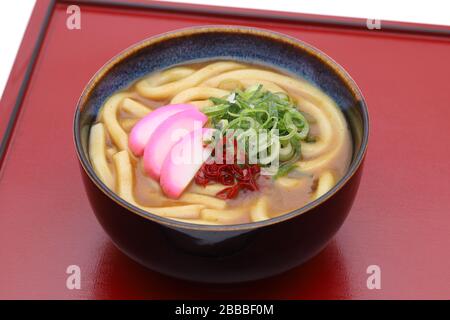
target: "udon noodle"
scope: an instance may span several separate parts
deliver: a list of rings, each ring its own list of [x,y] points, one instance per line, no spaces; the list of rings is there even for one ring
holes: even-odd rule
[[[134,206],[154,214],[181,221],[202,224],[235,224],[262,221],[295,210],[320,197],[330,190],[346,172],[351,158],[351,139],[345,118],[336,103],[320,89],[305,80],[264,66],[227,61],[216,61],[183,65],[156,72],[136,81],[132,86],[109,97],[102,107],[90,131],[89,152],[91,163],[100,180],[120,197]],[[131,151],[129,146],[130,132],[140,120],[163,106],[174,104],[189,104],[205,114],[215,105],[214,98],[233,100],[235,90],[247,91],[256,86],[274,95],[287,96],[305,117],[309,123],[308,139],[299,140],[301,155],[287,173],[279,177],[257,175],[258,189],[253,192],[242,191],[236,198],[229,199],[217,196],[226,186],[216,182],[200,185],[192,181],[178,198],[168,197],[157,180],[145,172],[143,157]],[[210,120],[205,126],[213,126]]]

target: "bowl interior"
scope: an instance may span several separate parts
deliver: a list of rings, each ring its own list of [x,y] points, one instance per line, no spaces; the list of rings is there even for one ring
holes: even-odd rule
[[[314,84],[335,100],[344,113],[351,131],[353,146],[353,156],[348,174],[341,181],[359,166],[366,147],[368,135],[368,116],[364,100],[355,83],[341,67],[324,54],[310,46],[292,38],[271,32],[250,28],[226,27],[206,27],[186,29],[166,34],[146,40],[126,50],[107,63],[94,77],[84,91],[76,111],[74,133],[78,152],[85,169],[93,172],[88,159],[88,132],[99,110],[106,99],[116,91],[126,88],[137,79],[149,73],[175,65],[206,60],[229,59],[265,65],[302,77]],[[106,189],[99,179],[95,177],[97,184]],[[334,187],[329,193],[334,193]]]

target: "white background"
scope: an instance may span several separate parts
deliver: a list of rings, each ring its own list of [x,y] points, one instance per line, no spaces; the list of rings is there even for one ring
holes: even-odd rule
[[[450,0],[411,0],[407,1],[385,0],[370,1],[362,0],[228,0],[224,1],[204,0],[177,0],[181,2],[251,8],[318,14],[389,20],[446,25],[450,25]],[[30,15],[36,0],[0,0],[0,92],[2,93],[28,21]]]

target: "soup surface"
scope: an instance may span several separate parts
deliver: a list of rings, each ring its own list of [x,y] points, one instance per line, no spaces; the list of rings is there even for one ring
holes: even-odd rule
[[[104,103],[90,132],[89,147],[90,160],[97,175],[112,190],[128,202],[148,212],[185,222],[204,224],[239,224],[269,219],[302,207],[330,190],[346,172],[351,159],[351,139],[345,118],[335,102],[319,89],[305,80],[265,66],[231,61],[210,61],[176,66],[149,75],[137,81],[125,90],[115,93]],[[200,119],[202,128],[207,128],[208,137],[201,136],[202,146],[188,149],[201,154],[201,162],[192,163],[188,161],[180,165],[168,159],[178,149],[184,150],[183,143],[191,133],[198,131],[192,127],[189,119]],[[186,132],[168,141],[163,127],[184,127]],[[254,144],[244,138],[254,132]],[[157,116],[159,111],[167,111],[165,116]],[[171,105],[178,105],[176,111]]]

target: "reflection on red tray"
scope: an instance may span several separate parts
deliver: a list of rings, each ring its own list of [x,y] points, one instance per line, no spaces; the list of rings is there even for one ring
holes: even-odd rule
[[[301,15],[302,22],[294,23],[292,14],[281,15],[289,19],[267,19],[165,10],[101,6],[93,4],[81,4],[82,18],[81,30],[67,30],[67,3],[57,3],[50,13],[48,26],[44,25],[44,37],[22,101],[17,99],[37,39],[51,1],[38,1],[0,106],[0,132],[4,135],[17,100],[20,111],[10,127],[12,133],[0,170],[0,298],[318,298],[450,298],[450,257],[447,253],[450,243],[450,167],[448,163],[450,149],[443,147],[449,138],[450,94],[448,76],[450,69],[450,38],[444,36],[448,29],[433,35],[389,31],[358,29],[361,21],[341,19],[337,23],[322,17]],[[348,219],[334,241],[318,256],[306,264],[280,276],[255,283],[232,286],[199,285],[168,278],[147,270],[128,259],[113,246],[96,221],[83,191],[72,139],[72,119],[77,99],[88,80],[107,60],[128,46],[149,36],[184,27],[206,24],[235,24],[255,26],[285,33],[310,43],[327,53],[346,68],[360,86],[368,102],[372,122],[370,146],[365,163],[365,170],[358,196]],[[82,275],[82,290],[67,290],[65,269],[72,264],[80,265]],[[380,265],[382,273],[382,290],[368,290],[366,268],[373,264]],[[268,13],[247,10],[233,10],[243,14],[264,15]],[[182,5],[184,9],[205,11],[202,7]],[[337,25],[343,21],[354,25],[349,27]]]

